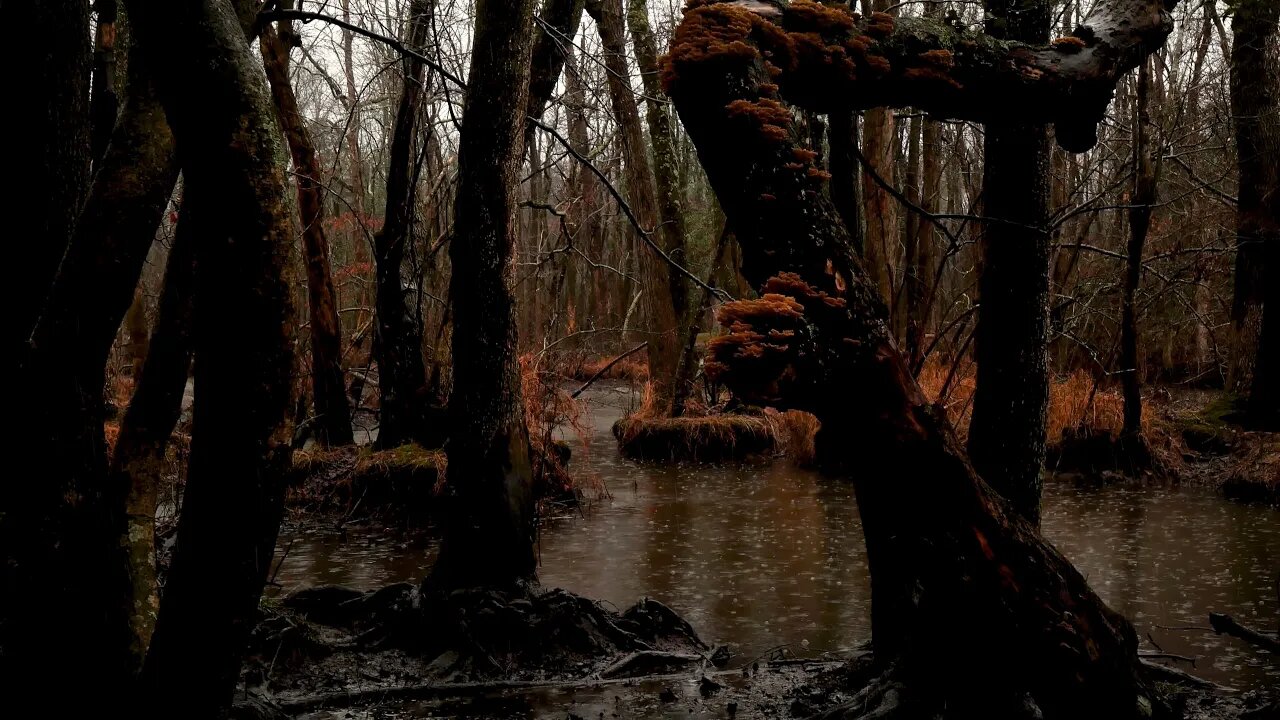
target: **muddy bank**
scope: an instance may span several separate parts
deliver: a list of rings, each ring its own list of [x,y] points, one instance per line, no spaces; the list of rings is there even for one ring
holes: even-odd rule
[[[413,585],[399,584],[364,593],[331,585],[302,591],[264,608],[265,618],[254,633],[254,652],[244,667],[244,688],[234,716],[244,718],[390,718],[427,717],[490,718],[857,718],[883,696],[881,669],[865,649],[843,658],[795,658],[781,648],[759,657],[733,657],[726,647],[709,648],[678,615],[662,605],[646,599],[622,612],[606,610],[596,603],[564,591],[460,591],[445,599],[424,597]],[[1276,698],[1263,692],[1235,692],[1172,670],[1151,669],[1173,719],[1263,720],[1276,717]]]

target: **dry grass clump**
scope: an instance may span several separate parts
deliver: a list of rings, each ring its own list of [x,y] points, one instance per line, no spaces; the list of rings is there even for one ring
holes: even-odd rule
[[[578,453],[585,454],[588,450],[591,431],[584,418],[584,403],[573,398],[561,385],[562,373],[542,368],[542,355],[526,354],[520,357],[521,387],[526,425],[529,431],[534,469],[535,496],[555,502],[575,501],[588,491],[598,495],[603,492],[602,482],[598,477],[584,473],[570,473],[569,462],[573,452],[569,444],[556,438],[557,430],[566,430],[578,441],[574,444]],[[605,358],[600,367],[610,360]],[[647,376],[647,364],[643,369]]]
[[[368,448],[347,447],[294,452],[286,501],[293,508],[306,511],[335,512],[348,517],[359,515],[398,516],[407,522],[425,519],[434,507],[434,500],[442,490],[447,468],[447,459],[443,451],[410,444],[391,449],[375,451]]]
[[[1046,439],[1053,455],[1065,460],[1064,453],[1074,454],[1080,452],[1114,454],[1123,428],[1124,402],[1120,388],[1099,386],[1091,375],[1081,369],[1070,374],[1052,378],[1049,387],[1049,404],[1046,416]],[[973,396],[976,388],[976,364],[967,358],[954,365],[935,356],[928,358],[917,380],[928,398],[944,407],[960,439],[966,440],[972,413]],[[1127,447],[1128,452],[1144,455],[1143,462],[1162,474],[1176,473],[1182,465],[1183,444],[1180,435],[1169,420],[1152,402],[1144,408],[1140,445]]]
[[[562,360],[558,369],[560,375],[574,379],[585,381],[592,378],[614,360],[615,356],[594,356],[579,355],[566,357]],[[609,367],[599,379],[623,380],[635,384],[647,382],[649,375],[647,356],[642,352],[626,357]]]
[[[1223,494],[1232,499],[1280,505],[1280,433],[1245,432],[1236,437],[1235,447],[1230,460],[1230,473],[1222,485]]]
[[[647,418],[637,413],[619,420],[612,428],[624,455],[638,459],[670,461],[715,462],[745,459],[752,456],[771,454],[777,446],[778,440],[774,423],[767,416],[723,414],[694,417],[687,416],[675,418]]]
[[[797,410],[790,410],[783,412],[768,410],[765,414],[773,424],[779,452],[801,467],[813,466],[816,457],[815,439],[821,423],[813,414]]]

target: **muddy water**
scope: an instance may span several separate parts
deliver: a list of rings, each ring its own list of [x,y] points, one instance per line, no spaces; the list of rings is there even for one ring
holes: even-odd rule
[[[778,463],[770,466],[694,467],[639,465],[619,458],[608,427],[631,401],[629,393],[608,387],[590,392],[592,440],[574,463],[601,482],[611,497],[546,521],[540,540],[541,581],[623,607],[648,594],[680,611],[709,642],[733,644],[744,662],[783,646],[795,655],[813,656],[850,650],[869,636],[869,582],[856,505],[850,485]],[[1232,686],[1253,687],[1280,682],[1280,659],[1263,657],[1235,640],[1196,630],[1171,630],[1175,626],[1205,626],[1208,611],[1227,612],[1251,626],[1274,629],[1280,620],[1275,584],[1280,576],[1280,511],[1234,504],[1206,492],[1116,488],[1086,489],[1051,481],[1045,488],[1044,530],[1110,605],[1135,621],[1145,649],[1197,657],[1193,672]],[[276,579],[284,589],[324,583],[340,583],[365,588],[420,578],[435,552],[429,539],[367,533],[284,535],[280,551],[289,550]]]

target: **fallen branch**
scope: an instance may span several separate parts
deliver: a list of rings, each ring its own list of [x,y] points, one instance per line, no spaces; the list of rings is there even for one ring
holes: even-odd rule
[[[590,378],[569,397],[575,399],[612,368],[616,364],[627,357],[647,347],[649,341],[646,341],[614,358]]]
[[[1227,634],[1239,638],[1279,656],[1280,656],[1280,639],[1244,626],[1240,624],[1229,615],[1218,613],[1209,613],[1209,621],[1214,631],[1219,634]]]
[[[1236,689],[1221,685],[1181,670],[1156,663],[1142,658],[1141,665],[1151,678],[1158,681],[1179,685],[1210,689],[1222,693],[1233,693]]]

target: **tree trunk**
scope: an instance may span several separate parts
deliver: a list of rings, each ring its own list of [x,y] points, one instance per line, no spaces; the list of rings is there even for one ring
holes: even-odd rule
[[[103,399],[104,373],[110,349],[133,297],[145,258],[177,174],[172,140],[162,109],[153,96],[144,60],[137,58],[130,66],[124,107],[85,204],[66,185],[87,160],[88,138],[69,124],[78,100],[63,98],[59,115],[17,146],[19,155],[38,148],[43,132],[57,132],[64,147],[42,160],[36,171],[57,173],[21,211],[24,216],[35,212],[44,221],[70,223],[79,215],[69,243],[46,232],[14,248],[19,256],[28,245],[47,247],[59,243],[60,269],[56,281],[38,292],[45,308],[18,357],[24,380],[19,386],[17,404],[33,411],[15,441],[43,462],[41,482],[5,483],[3,508],[20,507],[22,512],[0,512],[6,558],[5,587],[40,589],[6,595],[2,617],[5,675],[20,687],[40,686],[53,663],[62,668],[61,678],[75,678],[83,693],[50,695],[50,703],[110,707],[127,678],[129,617],[127,561],[120,549],[124,526],[125,489],[108,484]],[[29,30],[55,38],[62,32],[87,33],[87,28],[64,16],[44,31]],[[45,91],[63,92],[60,82],[77,85],[75,71],[55,70]],[[34,255],[17,277],[26,281],[42,272]],[[6,197],[20,201],[26,181]],[[81,141],[84,156],[64,154]],[[40,3],[45,10],[55,9],[58,3]],[[31,176],[32,187],[45,181]]]
[[[1025,51],[994,40],[983,40],[992,57],[959,59],[945,73],[909,73],[938,30],[909,21],[873,16],[859,26],[841,11],[799,2],[786,5],[711,3],[687,11],[675,37],[666,83],[744,251],[744,272],[763,294],[761,300],[732,303],[721,316],[735,331],[714,341],[708,369],[750,401],[808,410],[820,418],[819,457],[854,474],[872,573],[873,639],[878,658],[911,688],[898,699],[931,713],[945,707],[949,717],[1010,716],[1013,704],[1035,703],[1046,718],[1141,717],[1151,712],[1154,695],[1140,674],[1134,629],[1092,593],[1079,573],[977,475],[945,422],[921,393],[887,331],[885,305],[849,245],[847,233],[798,139],[792,113],[779,98],[812,109],[856,109],[860,103],[890,101],[927,106],[937,101],[938,77],[984,79],[986,89],[968,85],[944,104],[954,116],[987,119],[984,98],[1000,84],[1006,62]],[[1102,5],[1082,25],[1093,33],[1123,20],[1133,32],[1111,35],[1075,82],[1111,86],[1168,32],[1159,1]],[[1059,120],[1071,147],[1082,148],[1102,108],[1076,107]],[[824,59],[837,47],[857,48],[862,59],[881,72],[838,76]],[[1044,110],[1023,101],[1044,86],[1007,78],[1008,107]],[[827,48],[788,56],[788,49],[817,37]],[[906,37],[924,41],[925,48],[903,49]],[[1057,93],[1072,88],[1042,74]]]
[[[325,221],[321,170],[314,143],[299,110],[289,74],[289,49],[301,41],[289,21],[280,21],[279,35],[269,27],[263,29],[260,45],[278,119],[283,130],[293,163],[306,269],[311,342],[311,375],[316,416],[316,438],[321,446],[348,445],[354,442],[350,407],[346,394],[342,362],[341,334],[329,257],[329,246],[324,227]]]
[[[647,0],[627,0],[627,25],[630,31],[645,98],[647,124],[652,153],[654,179],[661,224],[662,248],[675,263],[686,265],[687,231],[682,200],[682,185],[679,178],[674,121],[671,110],[662,99],[659,54],[653,31],[650,26]],[[690,313],[689,288],[685,277],[669,265],[663,264],[668,276],[668,287],[676,324],[675,328],[677,345],[685,335],[682,330],[695,320]],[[683,415],[683,402],[676,404],[674,398],[688,396],[695,366],[685,362],[686,354],[680,353],[672,382],[672,416]]]
[[[119,106],[116,69],[117,65],[116,49],[118,30],[118,0],[95,0],[93,6],[96,16],[96,23],[92,78],[91,123],[90,156],[95,170],[99,167],[116,123]]]
[[[9,167],[22,169],[23,177],[5,192],[5,216],[28,219],[23,242],[10,243],[6,262],[23,271],[10,276],[8,293],[16,300],[7,321],[5,357],[14,363],[32,332],[69,241],[78,212],[89,186],[90,144],[90,89],[91,45],[89,41],[89,4],[81,0],[51,0],[6,4],[5,25],[22,30],[13,33],[0,52],[4,67],[12,68],[7,96],[21,99],[23,111],[12,116],[11,137],[16,138],[5,161]]]
[[[125,543],[129,557],[131,620],[132,638],[130,650],[135,670],[141,667],[149,645],[158,609],[154,539],[158,489],[162,479],[167,445],[181,412],[181,405],[191,365],[192,341],[191,325],[195,251],[191,223],[181,219],[167,261],[158,314],[141,375],[122,421],[110,465],[111,487],[127,489]]]
[[[1130,235],[1127,250],[1126,270],[1122,303],[1120,366],[1124,401],[1123,436],[1136,439],[1140,434],[1142,422],[1141,373],[1137,300],[1136,295],[1141,280],[1144,249],[1157,197],[1159,174],[1159,147],[1152,145],[1150,107],[1152,61],[1149,57],[1141,66],[1138,74],[1136,102],[1133,123],[1134,190],[1129,211]]]
[[[833,113],[828,116],[829,170],[832,176],[828,190],[833,204],[839,212],[848,232],[855,251],[861,257],[865,251],[862,223],[862,207],[858,197],[858,181],[861,173],[855,153],[859,145],[859,135],[857,115],[848,113]]]
[[[634,93],[628,81],[631,74],[627,63],[625,30],[621,0],[588,0],[586,8],[596,23],[604,51],[610,100],[620,131],[628,203],[642,227],[653,234],[656,241],[669,254],[676,250],[671,230],[661,223],[662,217],[655,192],[655,184]],[[648,347],[649,373],[653,415],[660,417],[671,416],[674,393],[674,382],[680,358],[679,324],[684,307],[676,307],[671,271],[661,258],[647,248],[642,248],[639,260],[644,288],[643,296],[651,330]]]
[[[1269,406],[1273,418],[1280,401],[1276,364],[1254,364],[1263,359],[1263,345],[1259,340],[1264,321],[1263,308],[1268,286],[1276,284],[1274,266],[1268,271],[1267,257],[1280,242],[1280,168],[1275,159],[1280,153],[1280,55],[1275,48],[1280,38],[1280,5],[1262,0],[1244,0],[1237,4],[1232,24],[1234,39],[1231,51],[1231,93],[1239,169],[1239,201],[1237,209],[1237,246],[1233,308],[1233,339],[1228,384],[1233,391],[1254,395],[1247,404],[1250,416],[1254,407],[1266,414]]]
[[[521,165],[532,39],[533,0],[502,3],[491,0],[478,0],[467,97],[460,131],[455,229],[449,248],[452,267],[450,294],[453,311],[453,390],[449,401],[448,504],[440,556],[425,584],[438,591],[477,586],[505,587],[535,577],[532,468],[519,373],[513,289],[518,171]]]
[[[377,340],[376,345],[379,371],[380,411],[377,444],[384,448],[393,447],[415,440],[426,446],[439,446],[441,442],[437,428],[429,427],[425,368],[422,356],[422,326],[417,313],[408,306],[402,271],[406,248],[410,241],[415,214],[416,144],[418,117],[423,100],[424,64],[420,61],[407,56],[403,60],[404,78],[390,146],[390,161],[386,182],[387,202],[383,227],[375,234]],[[404,42],[409,47],[420,51],[425,50],[435,8],[435,0],[411,0]]]
[[[268,91],[231,6],[223,1],[160,6],[141,2],[128,5],[131,26],[155,73],[157,88],[179,144],[184,176],[184,219],[194,230],[196,274],[193,314],[196,388],[192,446],[175,552],[143,674],[143,697],[158,714],[196,718],[217,717],[231,700],[244,646],[266,581],[283,509],[284,481],[290,458],[290,431],[287,420],[292,383],[292,318],[285,274],[292,242],[285,189],[284,157]]]
[[[975,354],[978,369],[967,451],[978,473],[1034,525],[1040,522],[1041,472],[1045,457],[1045,428],[1048,399],[1047,341],[1050,237],[1047,228],[1049,137],[1043,124],[1014,118],[987,124],[985,137],[983,197],[985,218]],[[987,0],[987,32],[997,38],[1032,43],[1047,43],[1050,20],[1048,0]]]
[[[865,230],[863,238],[863,261],[869,275],[885,302],[891,304],[894,294],[894,279],[899,233],[894,199],[872,176],[872,172],[890,184],[894,182],[894,157],[897,144],[895,122],[892,110],[885,108],[872,108],[863,113],[862,151],[867,162],[861,175]],[[878,0],[883,6],[889,3]]]

